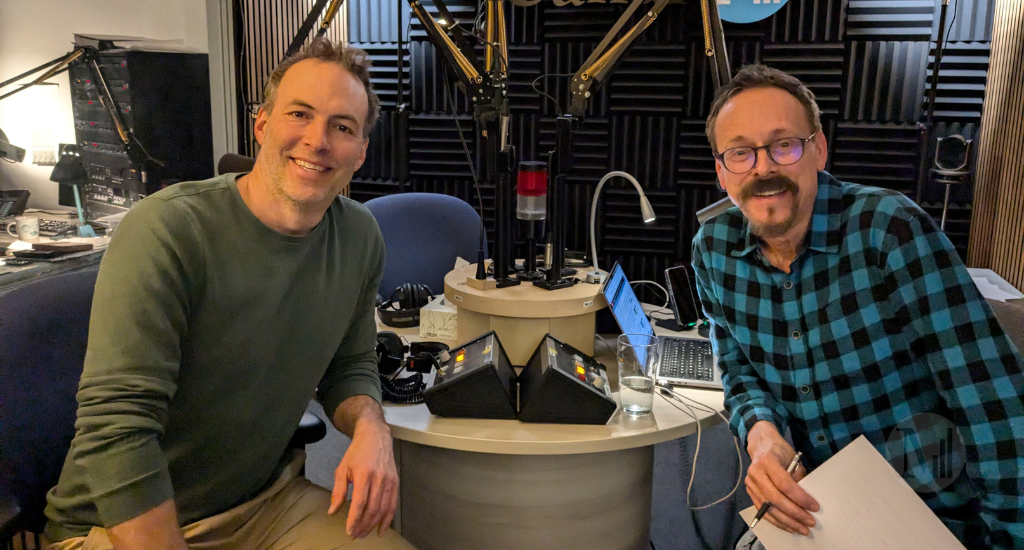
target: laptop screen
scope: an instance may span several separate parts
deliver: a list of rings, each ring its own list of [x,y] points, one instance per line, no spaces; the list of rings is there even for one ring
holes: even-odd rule
[[[640,303],[632,289],[620,265],[616,263],[609,274],[603,289],[603,294],[616,321],[623,333],[627,334],[654,335],[653,327],[643,311]],[[641,356],[637,359],[643,363],[646,358]],[[642,344],[646,342],[638,342],[633,338],[635,344]]]

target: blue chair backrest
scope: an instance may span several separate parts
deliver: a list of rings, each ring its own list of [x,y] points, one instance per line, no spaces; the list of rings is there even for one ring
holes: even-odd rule
[[[41,279],[0,295],[0,451],[0,488],[15,498],[23,514],[23,529],[38,533],[44,522],[45,494],[57,481],[74,432],[77,405],[76,394],[82,371],[87,343],[89,318],[98,267]]]
[[[458,198],[442,194],[426,193],[402,193],[368,200],[365,204],[379,224],[387,250],[386,264],[379,292],[386,300],[395,289],[404,283],[426,284],[437,295],[444,294],[443,276],[452,270],[457,256],[476,264],[481,224],[480,217],[471,205]]]

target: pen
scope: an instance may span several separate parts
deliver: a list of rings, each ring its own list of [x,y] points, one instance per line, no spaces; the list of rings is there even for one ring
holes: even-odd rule
[[[750,525],[751,530],[762,518],[771,506],[770,502],[766,500],[762,504]],[[797,452],[796,454],[787,468],[787,474],[792,474],[798,466],[800,458],[802,457],[802,452]]]

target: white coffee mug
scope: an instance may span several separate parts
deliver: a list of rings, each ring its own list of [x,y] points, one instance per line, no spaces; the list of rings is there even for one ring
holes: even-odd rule
[[[30,216],[18,216],[13,223],[8,224],[6,229],[9,234],[13,236],[17,236],[20,241],[31,242],[38,240],[39,236],[39,218]],[[16,227],[16,233],[11,230],[11,226]]]

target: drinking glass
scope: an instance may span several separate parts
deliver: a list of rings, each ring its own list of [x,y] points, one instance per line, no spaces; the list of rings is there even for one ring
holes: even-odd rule
[[[641,415],[650,413],[653,406],[655,369],[658,362],[658,337],[646,334],[621,334],[617,340],[617,355],[619,374],[619,389],[620,405],[625,413],[633,415]]]

